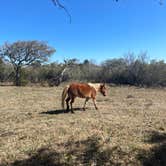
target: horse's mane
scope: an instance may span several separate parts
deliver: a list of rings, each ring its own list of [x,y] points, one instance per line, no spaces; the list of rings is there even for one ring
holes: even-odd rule
[[[101,84],[99,83],[88,83],[88,85],[92,87],[98,92],[100,89]]]

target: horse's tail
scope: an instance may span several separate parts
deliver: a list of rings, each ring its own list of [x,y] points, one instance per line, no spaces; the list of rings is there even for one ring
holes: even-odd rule
[[[68,92],[69,85],[67,85],[63,90],[62,94],[61,103],[62,108],[64,109],[64,102],[67,95],[67,90]]]

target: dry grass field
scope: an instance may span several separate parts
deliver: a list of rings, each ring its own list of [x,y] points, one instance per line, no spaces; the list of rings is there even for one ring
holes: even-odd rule
[[[131,165],[135,166],[140,165],[166,165],[166,89],[149,89],[133,87],[109,87],[108,96],[104,97],[98,94],[97,99],[98,111],[95,110],[92,101],[89,101],[85,112],[80,109],[83,106],[84,100],[77,98],[74,104],[75,114],[65,113],[61,109],[61,93],[64,86],[56,87],[23,87],[19,88],[10,86],[0,86],[0,165],[3,166],[7,165],[14,166],[33,166],[78,165],[112,165],[121,166]]]

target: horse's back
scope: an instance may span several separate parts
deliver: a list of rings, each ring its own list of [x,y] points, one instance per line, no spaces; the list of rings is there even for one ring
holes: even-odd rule
[[[86,98],[87,97],[91,98],[93,96],[91,95],[96,95],[96,92],[94,88],[85,83],[74,83],[70,84],[68,91],[69,93],[76,97]]]

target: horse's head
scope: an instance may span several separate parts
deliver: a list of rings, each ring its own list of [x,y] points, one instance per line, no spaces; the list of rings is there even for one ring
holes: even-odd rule
[[[105,84],[100,84],[100,90],[99,88],[100,93],[104,96],[106,96],[106,90],[107,92]]]

